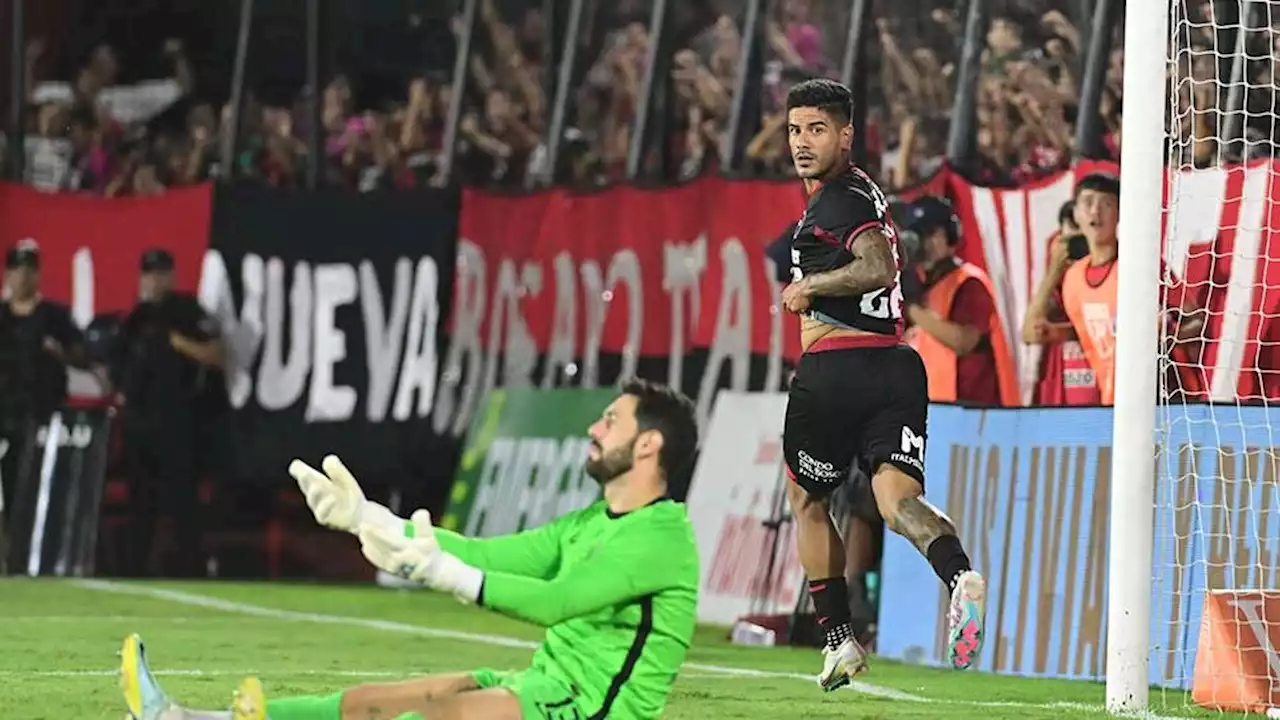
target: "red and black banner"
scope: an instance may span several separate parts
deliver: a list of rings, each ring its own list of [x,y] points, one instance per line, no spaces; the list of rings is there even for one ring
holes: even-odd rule
[[[484,392],[495,386],[606,386],[629,373],[666,381],[697,398],[700,418],[706,420],[716,388],[771,390],[781,387],[784,358],[798,355],[798,324],[794,317],[778,311],[781,289],[775,263],[766,256],[767,245],[794,224],[803,209],[803,196],[797,184],[705,178],[682,186],[659,189],[620,187],[588,194],[551,191],[521,197],[469,191],[463,199],[450,344],[438,394],[437,430],[461,435]]]

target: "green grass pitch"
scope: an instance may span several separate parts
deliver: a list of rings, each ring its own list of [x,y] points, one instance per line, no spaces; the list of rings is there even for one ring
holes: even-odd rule
[[[239,677],[250,672],[262,678],[269,695],[326,693],[355,684],[477,667],[516,668],[526,665],[540,630],[425,592],[398,591],[366,586],[205,582],[173,583],[121,583],[92,581],[0,580],[0,718],[7,720],[119,720],[126,715],[115,677],[115,652],[126,633],[142,633],[152,666],[171,695],[189,706],[224,708]],[[724,642],[724,629],[702,628],[699,632],[663,718],[695,720],[793,718],[1048,720],[1109,717],[1102,711],[1103,689],[1100,684],[1015,678],[931,669],[876,659],[854,689],[823,694],[812,679],[822,661],[815,649],[736,647]],[[1191,709],[1183,693],[1154,691],[1151,698],[1161,717],[1228,717]]]

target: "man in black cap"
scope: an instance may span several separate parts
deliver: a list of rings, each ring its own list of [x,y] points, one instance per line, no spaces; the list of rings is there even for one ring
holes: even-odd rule
[[[0,485],[3,515],[9,521],[3,524],[16,532],[26,511],[17,504],[30,505],[28,487],[33,476],[28,463],[22,463],[23,455],[30,455],[28,445],[34,431],[49,420],[53,413],[61,408],[67,397],[67,364],[83,365],[83,344],[81,334],[66,306],[45,299],[40,292],[40,252],[34,241],[24,240],[8,250],[5,260],[5,300],[0,305]],[[0,545],[6,546],[5,538],[0,537]]]
[[[197,475],[195,459],[199,413],[198,402],[211,373],[225,365],[225,350],[216,321],[207,314],[192,295],[172,291],[174,259],[165,250],[153,249],[142,254],[138,304],[120,326],[113,366],[113,378],[123,404],[122,431],[131,484],[130,502],[133,518],[133,533],[126,574],[147,575],[152,543],[160,515],[171,516],[175,529],[176,564],[164,574],[184,576],[202,575],[201,563]]]
[[[935,196],[924,196],[905,208],[904,230],[918,240],[918,263],[904,275],[903,289],[907,320],[912,325],[905,339],[920,353],[928,372],[930,401],[959,402],[985,406],[1018,406],[1020,393],[1008,341],[996,309],[996,294],[989,278],[982,269],[957,257],[957,248],[961,240],[961,225],[948,200]]]

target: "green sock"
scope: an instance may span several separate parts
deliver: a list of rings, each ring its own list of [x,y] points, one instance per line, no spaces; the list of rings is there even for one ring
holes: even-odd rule
[[[426,720],[423,716],[418,713],[414,712],[410,712],[398,716],[393,720]]]
[[[267,704],[267,713],[269,720],[341,720],[341,710],[342,692],[326,696],[302,696],[269,700]]]

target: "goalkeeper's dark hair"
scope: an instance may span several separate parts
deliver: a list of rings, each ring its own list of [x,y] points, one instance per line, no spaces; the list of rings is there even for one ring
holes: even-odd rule
[[[698,445],[698,431],[694,404],[691,399],[678,390],[662,384],[638,378],[632,378],[623,382],[620,388],[621,394],[634,396],[637,400],[635,412],[639,432],[655,430],[663,436],[663,444],[659,456],[659,465],[668,481],[677,476],[693,461]]]
[[[839,82],[824,78],[815,78],[797,84],[791,87],[787,95],[787,111],[797,108],[816,108],[832,116],[837,122],[839,128],[851,123],[852,113],[852,95],[848,87]]]
[[[1074,198],[1079,198],[1081,192],[1089,190],[1111,195],[1120,198],[1120,179],[1113,174],[1097,172],[1084,176],[1075,187]]]

